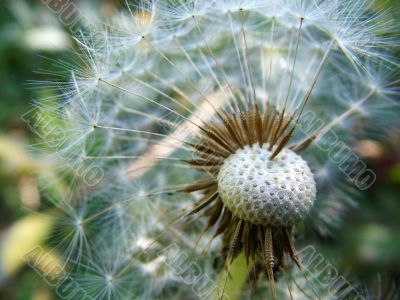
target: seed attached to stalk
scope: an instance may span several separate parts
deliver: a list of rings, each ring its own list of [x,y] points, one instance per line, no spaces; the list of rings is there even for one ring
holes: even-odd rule
[[[293,226],[306,218],[316,197],[316,184],[307,162],[298,154],[286,147],[297,125],[293,117],[286,117],[284,108],[281,112],[267,103],[262,111],[257,104],[249,104],[246,111],[240,110],[235,114],[218,113],[221,123],[204,126],[196,142],[189,144],[198,158],[187,161],[191,166],[212,176],[212,178],[195,182],[179,191],[203,193],[203,197],[184,214],[185,217],[195,213],[203,214],[209,221],[204,231],[215,230],[213,238],[222,235],[225,246],[228,250],[226,267],[228,274],[232,262],[243,251],[248,263],[251,260],[261,263],[269,281],[272,297],[276,300],[275,281],[276,271],[284,267],[284,256],[287,255],[301,268],[291,235]]]

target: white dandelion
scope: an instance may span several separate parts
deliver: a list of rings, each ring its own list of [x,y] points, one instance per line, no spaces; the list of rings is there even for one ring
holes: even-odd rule
[[[356,205],[353,190],[369,188],[374,176],[351,150],[352,143],[361,137],[373,135],[398,124],[398,61],[392,52],[398,47],[395,24],[386,11],[372,12],[368,0],[346,1],[236,0],[214,1],[186,1],[160,0],[138,4],[127,3],[127,10],[119,14],[104,27],[98,26],[77,38],[80,68],[60,64],[70,72],[71,81],[62,85],[59,99],[44,102],[40,107],[60,120],[65,136],[54,152],[65,163],[81,169],[94,163],[103,171],[101,180],[77,201],[69,201],[67,213],[63,214],[72,226],[66,252],[68,257],[80,252],[77,270],[82,266],[91,270],[79,274],[78,279],[85,287],[100,286],[93,292],[98,299],[147,299],[159,296],[187,299],[196,297],[195,280],[183,283],[185,276],[160,252],[177,242],[187,257],[198,259],[197,277],[208,275],[216,286],[214,294],[222,299],[229,290],[229,282],[238,261],[243,260],[250,283],[245,294],[253,284],[256,293],[268,289],[272,299],[301,298],[309,293],[285,283],[290,262],[302,269],[295,247],[293,233],[300,223],[313,223],[320,233],[328,234],[330,226],[339,226],[341,212]],[[323,290],[313,289],[312,293],[321,299],[331,299],[323,295]],[[106,258],[96,259],[97,247],[103,248]],[[122,252],[123,259],[112,260],[113,254]],[[78,173],[78,181],[86,177]]]

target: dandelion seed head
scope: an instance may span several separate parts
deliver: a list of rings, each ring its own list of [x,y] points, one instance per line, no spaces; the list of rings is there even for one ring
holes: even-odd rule
[[[272,153],[267,146],[252,145],[239,150],[225,161],[218,175],[218,186],[222,201],[236,217],[257,225],[290,226],[295,224],[306,217],[314,201],[316,193],[316,188],[313,176],[306,162],[298,155],[287,149],[283,150],[277,161],[269,161],[268,158]]]
[[[221,272],[221,257],[232,263],[242,252],[247,259],[257,258],[256,264],[264,267],[259,280],[261,288],[265,288],[265,273],[273,291],[274,280],[280,277],[275,271],[286,269],[285,255],[296,262],[293,231],[300,221],[311,222],[321,235],[329,234],[329,227],[341,225],[341,215],[347,208],[356,206],[354,187],[341,169],[357,160],[340,161],[360,131],[366,136],[394,124],[398,115],[398,62],[390,53],[399,43],[388,32],[395,28],[386,18],[386,12],[370,12],[367,0],[344,1],[284,0],[263,1],[259,0],[190,1],[160,0],[128,4],[128,10],[117,15],[107,25],[101,24],[77,36],[79,68],[63,62],[59,64],[71,78],[67,83],[49,82],[52,88],[61,90],[60,94],[40,105],[45,113],[53,115],[62,125],[56,128],[68,138],[52,135],[45,140],[64,141],[52,148],[54,158],[58,157],[65,171],[71,169],[85,195],[62,200],[62,217],[54,240],[68,262],[77,257],[77,264],[88,272],[79,277],[81,284],[89,291],[95,285],[95,299],[151,299],[170,294],[193,295],[156,252],[175,242],[205,258],[201,266],[207,275]],[[105,172],[98,186],[85,189],[82,171],[94,163]],[[343,146],[343,153],[336,153],[336,145]],[[335,148],[327,149],[336,137]],[[296,297],[303,298],[302,292],[297,290]],[[100,247],[102,255],[96,256]],[[289,297],[285,288],[285,299]]]

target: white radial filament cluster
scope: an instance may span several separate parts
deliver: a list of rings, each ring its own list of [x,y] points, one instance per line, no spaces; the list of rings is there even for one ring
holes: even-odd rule
[[[225,161],[218,175],[218,188],[220,196],[225,206],[231,211],[233,215],[252,224],[268,226],[291,226],[302,220],[308,215],[316,196],[316,185],[311,171],[306,161],[294,152],[288,149],[283,149],[279,155],[271,161],[269,158],[273,152],[268,150],[269,144],[264,144],[261,148],[257,143],[238,150]]]

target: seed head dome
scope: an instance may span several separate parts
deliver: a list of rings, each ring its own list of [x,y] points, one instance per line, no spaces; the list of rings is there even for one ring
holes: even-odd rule
[[[292,226],[307,216],[312,206],[316,196],[316,185],[311,171],[307,163],[296,153],[288,149],[283,149],[279,155],[271,161],[269,158],[273,152],[268,149],[268,143],[261,146],[255,144],[238,150],[225,161],[218,175],[218,188],[220,196],[223,202],[236,217],[256,225],[273,226]]]

